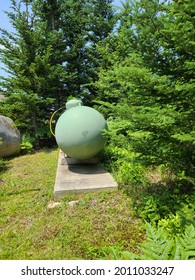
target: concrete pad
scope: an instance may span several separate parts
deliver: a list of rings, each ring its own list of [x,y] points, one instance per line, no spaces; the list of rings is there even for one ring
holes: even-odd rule
[[[59,155],[58,164],[54,189],[54,198],[58,198],[58,197],[67,193],[77,193],[97,191],[104,190],[108,190],[117,189],[118,185],[113,178],[110,173],[103,169],[100,163],[90,163],[81,164],[83,163],[73,164],[63,164],[64,156],[63,152],[60,151]]]

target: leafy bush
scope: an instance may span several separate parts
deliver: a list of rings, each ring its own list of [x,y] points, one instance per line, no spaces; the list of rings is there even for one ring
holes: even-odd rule
[[[193,225],[189,225],[181,234],[177,234],[176,236],[172,236],[168,235],[166,230],[162,227],[157,228],[146,222],[147,235],[147,239],[143,242],[139,248],[141,253],[137,254],[127,251],[123,251],[120,247],[113,247],[105,248],[104,255],[106,255],[113,259],[118,260],[195,260],[195,228]]]
[[[154,165],[159,166],[163,164],[167,166],[177,178],[183,177],[183,187],[190,183],[194,183],[193,179],[195,171],[194,166],[194,146],[195,142],[194,125],[194,79],[193,75],[194,65],[194,58],[192,54],[194,33],[194,23],[191,11],[192,7],[191,1],[178,1],[173,1],[169,3],[157,1],[139,1],[135,3],[128,1],[119,14],[120,21],[115,34],[111,34],[105,45],[100,48],[105,63],[99,68],[99,80],[95,83],[98,93],[99,108],[106,116],[112,118],[114,131],[110,131],[110,137],[117,147],[125,148],[131,144],[131,151],[137,154],[136,160],[143,165],[150,166]],[[116,143],[116,135],[118,139]]]
[[[126,259],[147,260],[186,260],[195,259],[195,227],[192,225],[186,227],[180,235],[172,236],[167,235],[165,228],[161,227],[156,228],[147,223],[146,225],[147,229],[147,233],[148,239],[144,242],[140,248],[141,254],[133,254],[129,252],[121,252],[121,259]]]
[[[32,151],[33,149],[33,141],[32,137],[31,137],[28,135],[23,135],[22,140],[21,147],[22,153],[28,153]]]
[[[159,186],[157,185],[148,186],[138,194],[139,199],[136,201],[134,201],[134,208],[137,214],[144,220],[156,226],[160,222],[161,226],[163,224],[168,229],[170,225],[170,232],[175,226],[175,233],[179,232],[176,229],[178,226],[180,231],[186,226],[192,223],[193,224],[195,220],[194,209],[195,211],[195,198],[194,189],[187,189],[184,193],[184,189],[181,185],[177,187],[173,185],[169,186],[163,184]]]
[[[167,234],[171,236],[175,235],[180,234],[184,231],[185,228],[192,224],[193,225],[195,226],[195,208],[194,204],[189,205],[184,205],[181,210],[178,210],[175,215],[173,213],[169,214],[167,218],[162,219],[158,221],[158,225],[166,230]]]
[[[120,187],[128,193],[134,194],[136,197],[137,188],[142,188],[148,184],[148,180],[146,177],[146,172],[147,172],[146,168],[137,162],[136,161],[136,157],[137,155],[133,152],[129,143],[126,143],[126,147],[120,147],[119,140],[116,146],[114,141],[107,145],[105,150],[100,157],[101,161],[103,162],[105,166],[113,175],[119,184]],[[126,141],[121,138],[120,141]]]

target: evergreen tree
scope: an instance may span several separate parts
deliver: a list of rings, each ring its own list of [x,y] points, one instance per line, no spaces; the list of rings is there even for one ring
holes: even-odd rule
[[[2,37],[1,35],[0,43],[4,48],[1,49],[1,60],[6,65],[6,69],[9,74],[7,78],[1,76],[1,88],[4,93],[6,98],[2,104],[1,113],[5,113],[14,119],[21,132],[29,135],[34,138],[37,145],[49,137],[48,121],[52,112],[59,107],[63,106],[68,96],[82,97],[87,89],[87,99],[91,96],[90,86],[85,85],[98,78],[97,77],[97,68],[100,63],[96,61],[98,56],[96,45],[99,40],[104,40],[106,35],[111,29],[113,23],[109,26],[110,15],[112,14],[111,7],[104,4],[112,1],[102,1],[102,7],[98,6],[98,1],[80,0],[75,1],[69,0],[29,0],[21,1],[11,0],[12,5],[11,12],[6,12],[16,32],[11,33],[1,29]],[[95,32],[96,28],[100,28],[101,21],[101,32]],[[99,17],[97,7],[102,9]],[[96,21],[92,24],[93,17],[92,13]],[[106,9],[110,12],[107,14]]]
[[[91,83],[97,80],[97,70],[102,61],[97,47],[98,43],[103,42],[113,28],[115,20],[113,9],[111,4],[114,0],[105,0],[101,1],[89,0],[79,0],[75,1],[69,0],[63,2],[62,9],[62,28],[64,35],[64,40],[66,44],[65,53],[65,64],[64,66],[69,76],[65,85],[66,92],[74,96],[78,96],[86,99],[85,102],[92,99],[95,90]]]
[[[41,19],[37,11],[38,1],[31,2],[25,0],[25,9],[21,2],[19,4],[14,0],[12,0],[12,11],[7,14],[16,32],[11,34],[5,30],[1,30],[2,34],[0,41],[4,48],[1,52],[1,57],[3,62],[7,67],[7,71],[9,74],[8,78],[1,77],[2,80],[1,85],[4,91],[6,97],[1,110],[14,119],[22,134],[25,134],[34,139],[35,146],[40,146],[44,138],[44,144],[50,142],[50,135],[48,125],[50,116],[54,108],[58,108],[67,97],[64,93],[63,86],[63,81],[66,75],[64,70],[62,57],[63,48],[61,47],[63,40],[58,39],[62,37],[62,32],[48,27],[51,20],[48,16],[48,21]]]
[[[193,12],[194,2],[190,0],[167,2],[143,0],[139,1],[128,1],[121,12],[121,19],[118,34],[110,36],[105,48],[101,48],[105,62],[99,73],[100,80],[96,83],[99,93],[99,102],[107,114],[114,119],[113,130],[110,134],[115,144],[126,148],[130,146],[133,151],[137,153],[137,160],[145,164],[168,166],[177,176],[181,182],[192,184],[194,175],[194,103],[194,82],[192,74],[194,69],[193,54],[194,27]]]
[[[95,87],[93,85],[94,82],[98,80],[98,70],[102,63],[102,58],[101,53],[99,50],[100,46],[106,44],[106,38],[111,34],[116,23],[116,16],[115,11],[112,4],[114,0],[99,0],[101,1],[93,0],[89,0],[90,11],[88,16],[87,37],[87,47],[86,45],[88,60],[87,73],[88,79],[87,92],[91,93],[87,96],[85,95],[88,100],[94,99],[97,94]]]
[[[88,18],[88,8],[85,0],[79,0],[75,1],[70,0],[66,1],[63,1],[62,8],[62,15],[61,13],[62,20],[62,28],[64,36],[65,47],[64,56],[64,67],[68,75],[68,76],[64,85],[66,91],[69,95],[76,96],[80,97],[82,93],[83,89],[83,84],[88,80],[85,68],[86,68],[86,61],[87,57],[86,50],[87,36],[86,25]]]
[[[2,80],[1,85],[4,91],[6,98],[2,105],[2,112],[15,119],[17,125],[27,134],[33,135],[38,145],[38,140],[43,133],[45,117],[44,116],[45,112],[50,105],[51,107],[51,101],[49,98],[43,99],[40,94],[39,84],[39,77],[37,73],[35,73],[35,62],[38,58],[37,54],[40,47],[41,40],[39,34],[34,29],[33,22],[34,18],[29,12],[27,0],[26,3],[26,10],[23,9],[22,3],[17,4],[16,0],[12,0],[12,12],[7,13],[8,16],[16,32],[11,34],[5,30],[1,30],[2,36],[0,40],[0,44],[4,46],[3,50],[1,50],[1,57],[2,61],[7,67],[7,71],[9,74],[8,78],[1,77]],[[45,52],[45,59],[48,54]]]
[[[42,91],[44,98],[49,97],[53,98],[53,104],[54,110],[64,106],[66,100],[69,94],[65,89],[65,84],[68,78],[68,74],[64,68],[66,43],[65,42],[64,32],[62,28],[62,5],[64,1],[56,0],[34,0],[32,8],[33,13],[37,19],[36,26],[36,30],[40,32],[42,37],[40,57],[44,56],[44,52],[48,51],[48,63],[45,64],[49,66],[48,70],[43,78],[45,87]]]

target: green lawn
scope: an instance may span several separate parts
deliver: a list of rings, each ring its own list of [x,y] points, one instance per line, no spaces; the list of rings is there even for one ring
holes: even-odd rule
[[[49,203],[54,201],[53,192],[57,162],[57,150],[45,150],[34,154],[21,156],[6,161],[1,175],[0,198],[0,259],[108,259],[113,257],[110,253],[110,247],[122,248],[136,253],[139,243],[144,239],[145,235],[142,222],[135,217],[131,206],[130,199],[120,191],[104,191],[96,193],[74,194],[63,196],[60,200],[61,204],[55,208],[51,209],[48,208]],[[73,200],[80,200],[73,208],[67,203]]]

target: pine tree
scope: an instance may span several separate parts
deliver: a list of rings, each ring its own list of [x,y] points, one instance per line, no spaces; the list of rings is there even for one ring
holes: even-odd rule
[[[86,45],[87,53],[87,58],[88,62],[87,71],[88,79],[87,92],[91,93],[86,98],[92,101],[97,94],[95,87],[93,85],[94,82],[98,80],[98,70],[102,63],[102,58],[101,53],[98,48],[106,43],[106,38],[111,34],[116,23],[116,16],[115,11],[112,4],[114,0],[103,0],[99,1],[95,0],[89,0],[89,18],[87,28],[87,47]]]
[[[18,3],[14,0],[12,0],[12,11],[7,14],[15,30],[15,33],[9,33],[5,30],[1,30],[2,34],[0,41],[4,48],[1,52],[1,57],[3,62],[7,67],[7,71],[10,75],[6,78],[2,77],[1,87],[4,91],[6,98],[0,111],[13,118],[20,129],[22,134],[26,134],[34,138],[35,145],[39,146],[43,139],[47,141],[49,134],[47,123],[53,107],[53,102],[56,98],[56,92],[59,87],[59,82],[61,75],[57,76],[63,70],[60,64],[53,63],[52,59],[53,53],[53,47],[52,43],[46,40],[47,24],[39,20],[33,12],[34,7],[27,1],[25,10],[22,3]]]
[[[48,53],[48,61],[45,61],[45,65],[48,65],[48,70],[43,78],[45,88],[41,90],[44,97],[50,97],[54,99],[53,105],[55,110],[63,106],[69,94],[65,89],[65,84],[68,78],[68,74],[64,66],[65,58],[65,51],[66,45],[65,41],[64,32],[62,29],[62,5],[64,1],[54,0],[47,0],[43,1],[39,0],[35,0],[32,7],[33,13],[38,20],[36,24],[36,30],[41,33],[42,39],[40,57],[46,52]]]
[[[115,21],[113,9],[111,5],[112,0],[97,1],[91,0],[81,0],[73,1],[69,0],[64,2],[62,6],[62,27],[64,34],[64,39],[66,43],[65,56],[65,68],[69,76],[65,85],[65,90],[74,96],[78,96],[86,99],[85,101],[92,99],[94,92],[94,87],[90,84],[96,80],[97,80],[97,69],[101,63],[101,59],[97,47],[98,43],[103,42],[108,34],[112,31]]]
[[[67,79],[64,85],[66,91],[69,95],[76,96],[81,96],[83,89],[83,84],[88,80],[86,74],[85,68],[86,58],[86,45],[87,41],[86,37],[87,37],[86,25],[88,14],[88,9],[86,4],[86,0],[79,0],[75,1],[69,0],[67,1],[63,1],[62,8],[62,15],[61,13],[62,21],[62,28],[64,36],[65,47],[64,54],[64,67],[68,75]]]
[[[20,1],[12,0],[11,12],[7,14],[16,32],[10,33],[5,30],[1,30],[2,36],[0,40],[0,44],[4,47],[1,51],[1,58],[10,76],[1,78],[1,89],[4,91],[6,98],[2,104],[1,113],[5,113],[13,118],[20,129],[22,134],[27,134],[34,138],[38,146],[43,140],[47,142],[49,136],[48,121],[52,112],[56,109],[63,106],[69,96],[81,97],[86,96],[86,99],[90,99],[92,95],[92,87],[88,84],[97,79],[97,68],[100,64],[99,54],[96,47],[98,42],[105,40],[106,34],[111,31],[113,25],[112,16],[111,1],[101,1],[102,8],[97,1],[81,0],[74,1],[70,0],[28,0]]]
[[[99,73],[100,80],[96,84],[99,94],[99,103],[107,109],[107,114],[114,118],[115,131],[118,135],[118,139],[126,139],[125,148],[131,145],[133,151],[137,153],[137,160],[145,164],[169,166],[178,179],[180,184],[193,184],[194,170],[194,99],[194,82],[192,74],[194,69],[193,54],[194,23],[193,18],[193,8],[194,4],[192,0],[167,2],[143,0],[141,1],[128,1],[121,12],[121,19],[118,32],[110,37],[102,51],[105,62]],[[107,102],[102,104],[102,100]]]

